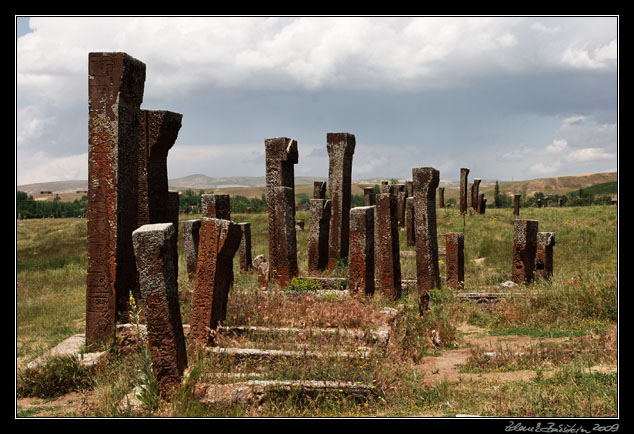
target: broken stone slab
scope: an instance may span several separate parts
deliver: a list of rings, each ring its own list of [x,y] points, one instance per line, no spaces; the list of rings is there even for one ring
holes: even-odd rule
[[[26,365],[26,369],[33,369],[46,364],[51,358],[60,357],[74,356],[78,358],[82,366],[90,367],[96,364],[106,352],[106,351],[85,353],[84,351],[86,343],[86,339],[85,334],[76,334],[64,340],[54,347],[32,361]]]

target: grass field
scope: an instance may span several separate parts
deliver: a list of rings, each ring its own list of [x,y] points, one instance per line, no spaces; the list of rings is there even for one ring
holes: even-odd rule
[[[444,287],[432,291],[431,310],[421,319],[417,314],[415,291],[405,291],[399,300],[388,299],[378,293],[370,300],[356,300],[343,295],[318,296],[300,279],[284,291],[273,286],[264,294],[258,290],[256,273],[241,274],[235,261],[235,284],[230,295],[226,325],[374,330],[384,322],[382,310],[389,306],[397,311],[390,323],[392,332],[387,346],[373,347],[369,356],[359,349],[366,345],[338,334],[333,337],[305,334],[298,336],[221,336],[220,347],[321,351],[325,358],[238,359],[226,354],[190,353],[188,373],[179,391],[168,401],[156,395],[147,353],[140,344],[137,351],[124,351],[114,343],[103,362],[92,368],[80,368],[72,363],[50,364],[34,372],[25,370],[26,364],[67,337],[85,331],[86,221],[82,219],[21,220],[17,222],[16,295],[17,417],[48,416],[108,417],[113,416],[243,417],[365,417],[450,417],[461,414],[501,417],[613,417],[618,415],[618,237],[617,208],[611,205],[570,208],[522,209],[520,218],[539,220],[539,231],[556,232],[553,281],[508,288],[499,285],[510,280],[513,225],[512,209],[487,209],[486,215],[459,216],[455,209],[437,209],[439,248],[443,249],[445,232],[465,232],[465,293],[480,292],[520,293],[487,304],[461,300]],[[236,383],[235,374],[250,375],[260,380],[313,380],[354,382],[367,386],[368,394],[350,396],[345,390],[312,394],[276,389],[267,391],[254,403],[210,402],[200,397],[200,385]],[[268,255],[266,214],[236,214],[231,216],[235,222],[251,222],[253,255]],[[179,292],[183,322],[188,324],[194,284],[188,280],[180,241]],[[299,267],[302,276],[307,269],[307,231],[297,233]],[[92,379],[46,395],[32,390],[54,390],[60,376]],[[415,258],[402,255],[403,279],[415,279]],[[135,407],[125,400],[135,386],[142,404]],[[329,275],[347,277],[347,268],[343,265]],[[296,213],[308,229],[308,211]],[[401,250],[415,250],[405,244],[405,231],[401,231]],[[445,277],[444,259],[440,256],[441,277]],[[355,357],[339,357],[341,351],[359,355]],[[188,215],[181,220],[200,217]]]

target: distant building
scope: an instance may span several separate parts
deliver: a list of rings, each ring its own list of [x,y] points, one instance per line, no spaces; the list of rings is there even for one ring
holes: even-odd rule
[[[52,194],[54,193],[51,191],[40,191],[39,194],[45,195]]]

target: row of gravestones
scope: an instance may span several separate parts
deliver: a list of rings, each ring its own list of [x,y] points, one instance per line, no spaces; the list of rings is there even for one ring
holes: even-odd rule
[[[86,309],[86,340],[88,344],[106,341],[114,336],[117,319],[126,309],[130,291],[143,301],[148,327],[148,340],[162,393],[179,382],[187,360],[178,299],[178,256],[176,247],[178,236],[178,193],[168,192],[166,159],[180,128],[182,115],[170,112],[141,110],[146,65],[124,53],[89,53],[89,130],[88,251]],[[388,189],[376,196],[376,204],[351,209],[351,172],[356,138],[350,133],[327,133],[327,147],[330,159],[328,185],[330,198],[325,200],[325,185],[316,186],[317,197],[311,200],[311,232],[309,236],[309,272],[335,267],[349,255],[350,293],[369,295],[374,292],[374,262],[376,258],[380,286],[385,293],[398,296],[401,286],[398,229],[398,189]],[[243,241],[246,251],[248,225],[231,222],[228,195],[204,195],[197,245],[194,297],[191,316],[190,342],[207,346],[212,338],[210,332],[224,318],[229,288],[233,280],[233,258]],[[283,137],[265,140],[269,247],[268,278],[284,286],[298,274],[295,230],[294,167],[298,160],[297,141]],[[439,171],[430,167],[412,169],[412,233],[416,247],[417,288],[420,315],[429,307],[429,289],[440,287],[436,225],[435,196],[439,181]],[[532,229],[516,230],[516,237],[524,234],[525,243],[517,242],[514,254],[514,271],[521,268],[527,281],[530,271]],[[466,177],[461,172],[461,211],[466,203]]]

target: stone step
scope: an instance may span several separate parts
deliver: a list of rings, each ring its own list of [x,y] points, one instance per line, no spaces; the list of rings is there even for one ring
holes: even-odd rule
[[[243,335],[246,334],[255,335],[276,334],[299,335],[324,335],[335,336],[337,335],[361,340],[362,339],[370,343],[386,344],[389,339],[390,331],[389,327],[381,327],[376,330],[366,331],[355,329],[329,328],[303,328],[281,327],[230,326],[223,326],[219,328],[220,333],[225,334]]]
[[[218,347],[206,347],[205,350],[210,353],[217,354],[224,354],[240,358],[326,358],[330,357],[343,358],[368,358],[371,352],[365,347],[359,347],[358,351],[352,352],[336,352],[332,354],[323,353],[318,351],[298,351],[286,350],[266,349],[244,348]]]
[[[232,404],[243,404],[260,403],[267,391],[282,391],[289,392],[297,390],[307,394],[323,393],[332,394],[344,394],[348,396],[366,397],[370,395],[377,389],[373,386],[361,383],[330,381],[299,380],[291,381],[280,380],[276,381],[252,380],[244,382],[220,385],[216,384],[200,383],[195,386],[194,394],[202,403],[209,405],[221,403]]]

